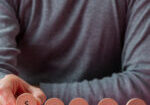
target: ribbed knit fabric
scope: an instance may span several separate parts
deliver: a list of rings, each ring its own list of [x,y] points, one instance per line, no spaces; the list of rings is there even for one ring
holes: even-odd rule
[[[124,105],[130,98],[137,97],[144,99],[148,103],[150,103],[150,24],[150,0],[0,0],[0,70],[1,74],[13,73],[17,74],[26,81],[32,84],[40,84],[41,88],[44,90],[48,97],[56,97],[60,98],[67,103],[74,97],[83,97],[92,105],[96,105],[99,100],[106,97],[114,98],[120,105]]]

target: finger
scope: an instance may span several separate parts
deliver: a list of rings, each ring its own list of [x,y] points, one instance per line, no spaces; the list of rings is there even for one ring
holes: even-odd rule
[[[29,85],[29,84],[25,82],[25,81],[18,77],[14,75],[7,75],[6,78],[4,78],[1,82],[2,86],[0,86],[0,87],[5,88],[10,88],[14,95],[15,94],[17,96],[23,93],[28,92],[27,89]],[[4,83],[4,87],[3,85]]]
[[[46,97],[43,91],[39,88],[31,86],[29,92],[30,90],[30,93],[34,96],[37,101],[38,101],[39,105],[41,105],[45,102],[46,98]]]
[[[15,105],[16,104],[16,100],[13,94],[10,89],[4,89],[6,90],[2,89],[0,91],[1,95],[0,93],[0,105]]]
[[[64,105],[63,101],[57,98],[50,98],[52,99],[48,99],[45,103],[44,105]],[[78,105],[77,103],[76,105]],[[83,105],[85,105],[84,103]]]
[[[33,98],[33,95],[29,93],[23,93],[25,94],[21,94],[21,95],[17,97],[16,104],[17,105],[37,105],[37,100],[36,100],[34,96]]]

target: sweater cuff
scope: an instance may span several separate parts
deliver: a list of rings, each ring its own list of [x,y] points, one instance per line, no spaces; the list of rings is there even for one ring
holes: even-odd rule
[[[10,73],[6,73],[0,72],[0,79],[4,78],[5,76],[6,75]]]
[[[0,79],[4,78],[6,74],[7,75],[10,74],[14,74],[14,73],[8,70],[1,68],[0,69]]]

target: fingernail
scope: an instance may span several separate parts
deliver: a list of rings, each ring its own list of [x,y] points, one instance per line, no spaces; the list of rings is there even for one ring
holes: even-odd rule
[[[52,99],[48,99],[45,103],[44,105],[64,105],[64,104],[60,99],[56,98],[50,98]]]
[[[16,101],[16,105],[37,105],[37,101],[36,100],[33,96],[33,95],[28,93],[24,93],[19,96],[18,97]]]
[[[114,99],[110,98],[105,98],[101,100],[98,104],[99,105],[118,105],[118,104]]]
[[[88,105],[88,103],[85,99],[81,98],[76,98],[72,100],[71,101],[69,104],[70,105]]]
[[[142,99],[134,98],[130,100],[129,100],[126,105],[146,105],[146,104]]]

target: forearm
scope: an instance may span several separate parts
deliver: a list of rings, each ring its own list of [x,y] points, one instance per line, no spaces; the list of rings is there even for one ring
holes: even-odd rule
[[[1,2],[0,0],[0,78],[2,78],[7,74],[17,74],[16,66],[17,64],[17,56],[20,52],[20,51],[18,48],[17,50],[16,37],[18,34],[20,29],[18,21],[16,17],[15,11],[13,9],[6,0],[2,0]]]
[[[150,95],[148,94],[150,91],[149,89],[150,85],[150,84],[146,82],[150,80],[149,74],[145,72],[147,72],[147,70],[143,70],[142,74],[140,71],[132,70],[134,71],[128,71],[123,73],[117,74],[113,74],[112,77],[107,77],[100,80],[96,79],[91,81],[86,81],[71,83],[53,84],[41,84],[41,88],[44,90],[48,97],[49,98],[53,97],[57,97],[61,99],[67,104],[68,104],[70,100],[76,97],[80,97],[84,98],[88,101],[90,105],[96,105],[98,102],[99,101],[104,98],[112,98],[116,100],[120,105],[125,105],[126,103],[129,99],[137,97],[142,99],[146,101],[148,103],[150,103],[150,99],[149,101]]]

